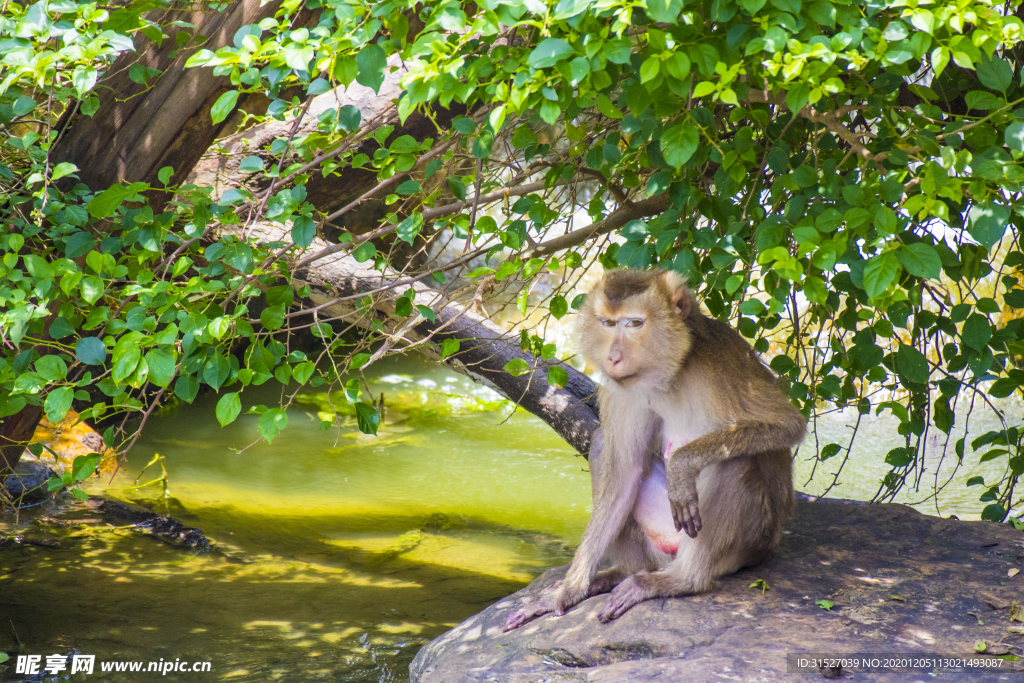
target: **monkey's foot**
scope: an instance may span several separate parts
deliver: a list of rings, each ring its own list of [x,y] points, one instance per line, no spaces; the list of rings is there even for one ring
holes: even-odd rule
[[[552,612],[563,613],[559,610],[558,597],[562,583],[558,581],[542,591],[538,597],[532,600],[523,607],[508,615],[503,626],[503,632],[511,631],[539,616]]]
[[[607,602],[598,616],[599,622],[606,623],[621,616],[632,607],[650,597],[648,592],[641,584],[634,575],[622,581],[609,595]]]

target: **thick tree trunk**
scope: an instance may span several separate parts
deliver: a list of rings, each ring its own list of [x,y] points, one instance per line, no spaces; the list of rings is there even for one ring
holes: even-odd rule
[[[43,411],[41,406],[28,405],[17,413],[4,419],[0,428],[0,478],[12,471],[19,461],[26,444],[31,438],[42,417]]]
[[[98,191],[118,182],[145,182],[159,186],[157,175],[162,166],[174,167],[171,184],[182,182],[231,119],[213,125],[210,111],[219,96],[232,87],[227,77],[214,77],[209,69],[184,69],[184,63],[193,51],[183,52],[171,35],[160,47],[137,34],[139,52],[123,54],[112,66],[100,89],[100,107],[93,117],[75,116],[55,149],[54,156],[59,161],[69,161],[78,165],[80,181]],[[197,33],[208,38],[203,48],[214,50],[230,44],[237,29],[273,15],[280,3],[260,4],[259,0],[238,0],[223,11],[177,11],[160,20],[181,20],[197,25]],[[149,90],[129,79],[129,67],[135,63],[162,71]],[[170,198],[166,193],[153,193],[150,200],[155,214],[159,213]],[[307,11],[297,21],[309,21],[314,13]],[[246,107],[246,99],[241,97],[238,106]]]

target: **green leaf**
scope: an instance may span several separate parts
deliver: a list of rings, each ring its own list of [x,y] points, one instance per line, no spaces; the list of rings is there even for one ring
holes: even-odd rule
[[[356,107],[352,105],[345,105],[339,109],[337,118],[339,126],[344,130],[348,132],[353,132],[357,130],[361,124],[361,111]]]
[[[311,218],[304,216],[294,218],[291,233],[292,240],[299,248],[306,248],[311,244],[316,234],[316,226],[314,222]]]
[[[145,358],[149,368],[149,381],[158,386],[163,387],[167,387],[173,378],[175,373],[175,359],[171,352],[165,349],[151,349],[146,355]]]
[[[982,84],[991,89],[1001,92],[1005,92],[1012,82],[1013,68],[1007,61],[999,57],[989,59],[983,51],[981,60],[976,63],[976,73]]]
[[[355,407],[358,427],[364,434],[376,435],[380,424],[380,416],[376,408],[368,404],[361,402],[356,402]]]
[[[1004,140],[1006,147],[1012,151],[1019,152],[1024,152],[1024,122],[1018,121],[1014,121],[1008,125],[1004,133]]]
[[[829,612],[835,604],[830,601],[822,599],[815,601],[816,605]]]
[[[834,443],[830,443],[823,447],[819,456],[819,460],[823,461],[835,456],[841,451],[841,445]]]
[[[878,231],[883,235],[890,235],[895,233],[898,227],[897,217],[894,211],[890,208],[886,206],[879,206],[875,212],[873,220],[873,224]]]
[[[375,93],[379,94],[379,90],[384,81],[387,64],[386,54],[379,45],[370,44],[362,48],[355,58],[358,70],[356,81],[360,84],[372,89]]]
[[[667,162],[677,169],[681,168],[692,156],[697,149],[699,141],[699,133],[696,128],[688,124],[680,122],[673,126],[663,133],[660,144],[661,150]]]
[[[75,457],[72,466],[72,480],[76,482],[82,481],[93,475],[102,457],[100,453],[92,453],[87,455]]]
[[[450,176],[446,179],[447,185],[456,198],[462,201],[466,201],[466,186],[464,182],[461,178]]]
[[[77,359],[87,365],[102,365],[106,359],[106,348],[101,339],[94,337],[84,337],[76,343],[75,351]]]
[[[412,180],[407,180],[399,185],[396,191],[399,195],[407,196],[421,191],[422,187],[419,182]]]
[[[977,313],[973,313],[964,323],[961,332],[961,337],[965,345],[980,352],[985,349],[992,336],[992,327],[990,321],[986,316]]]
[[[683,0],[645,0],[646,14],[654,21],[664,23],[675,24],[679,14],[684,4]]]
[[[96,218],[105,218],[112,215],[128,195],[128,188],[122,185],[116,184],[108,188],[96,196],[89,202],[87,206],[89,214]]]
[[[49,336],[53,339],[58,340],[74,334],[74,328],[62,317],[59,316],[55,318],[48,331]]]
[[[572,17],[585,11],[590,5],[590,0],[559,0],[554,9],[553,19],[557,21],[563,20]]]
[[[606,117],[616,119],[622,119],[624,114],[616,107],[606,95],[602,94],[597,97],[597,103],[599,111]]]
[[[342,85],[347,86],[356,78],[358,69],[356,62],[353,58],[346,56],[338,56],[335,64],[333,74],[336,80]],[[339,113],[339,122],[340,120],[340,111]]]
[[[968,218],[968,230],[972,238],[988,250],[1001,240],[1009,221],[1010,211],[1008,207],[990,202],[975,205],[971,208]]]
[[[504,370],[513,376],[516,377],[520,376],[530,371],[530,368],[526,361],[521,358],[515,358],[505,363]]]
[[[868,260],[864,268],[863,275],[864,288],[870,298],[875,299],[881,296],[896,279],[900,270],[899,261],[893,252],[887,252],[874,256]]]
[[[981,515],[982,520],[993,521],[991,522],[1001,523],[1006,516],[1007,512],[1003,506],[997,503],[993,503],[984,508]]]
[[[792,87],[786,94],[786,99],[787,107],[795,114],[801,111],[809,103],[810,86],[801,82]]]
[[[901,245],[897,251],[897,257],[901,265],[910,273],[918,277],[937,280],[941,272],[942,263],[937,251],[934,246],[923,242],[919,242],[908,245]]]
[[[174,173],[173,167],[169,166],[164,166],[159,170],[158,175],[158,180],[166,187],[172,178]]]
[[[401,240],[405,241],[411,245],[421,230],[423,223],[422,215],[418,212],[414,212],[399,224],[396,230],[396,234]]]
[[[45,259],[35,254],[26,254],[22,257],[25,268],[33,278],[42,279],[51,279],[54,275],[53,270]]]
[[[460,350],[460,340],[449,338],[442,341],[440,355],[441,361],[456,353]]]
[[[235,420],[240,413],[241,409],[241,404],[240,397],[238,392],[232,392],[221,396],[217,403],[215,412],[218,421],[222,427],[226,426]]]
[[[263,159],[257,155],[251,155],[244,158],[239,164],[239,169],[246,172],[258,172],[264,170],[265,164]]]
[[[559,387],[565,387],[568,381],[568,373],[563,367],[555,365],[549,368],[547,376],[548,384]]]
[[[924,384],[928,382],[930,372],[930,368],[926,357],[918,350],[912,346],[900,344],[896,354],[896,366],[899,374],[908,380],[920,384]]]
[[[885,458],[885,462],[895,468],[904,467],[908,466],[914,460],[915,452],[914,448],[904,447],[898,447],[890,450]]]
[[[72,174],[79,170],[77,166],[69,162],[61,162],[54,167],[51,178],[55,180]]]
[[[371,242],[368,241],[361,244],[353,250],[352,255],[359,262],[365,262],[374,259],[377,253],[376,248]]]
[[[175,384],[174,392],[177,397],[187,403],[191,404],[197,395],[199,388],[199,381],[194,375],[186,375],[178,378]]]
[[[801,0],[771,0],[771,4],[784,12],[787,12],[795,16],[799,16],[801,8]]]
[[[515,149],[523,149],[529,146],[538,144],[538,140],[535,134],[526,124],[519,126],[515,131],[512,137],[511,143]]]
[[[117,383],[123,382],[134,372],[141,359],[141,349],[136,345],[131,343],[123,345],[119,342],[115,347],[113,355],[112,380]]]
[[[288,419],[286,411],[281,408],[273,408],[265,411],[260,417],[258,423],[258,431],[268,443],[271,443],[278,433],[287,427]]]
[[[427,306],[421,305],[416,305],[416,309],[422,317],[432,322],[436,322],[436,315],[432,309]]]
[[[48,382],[53,382],[61,380],[65,378],[67,373],[67,367],[64,361],[56,354],[49,354],[43,356],[37,360],[35,364],[36,372],[44,379]]]
[[[568,43],[563,40],[555,38],[548,38],[540,42],[529,56],[527,62],[529,66],[535,69],[547,68],[553,66],[559,62],[575,54],[573,49]]]
[[[203,380],[215,390],[219,389],[230,374],[230,363],[227,358],[218,352],[207,360],[203,370]]]
[[[549,305],[549,312],[558,319],[560,319],[568,313],[568,304],[565,298],[561,295],[555,295],[552,299]]]
[[[44,403],[44,409],[47,418],[51,423],[56,424],[65,417],[72,404],[74,393],[74,388],[69,386],[65,386],[52,390],[47,396]]]
[[[230,115],[236,104],[239,94],[239,90],[232,90],[221,94],[214,104],[211,110],[212,123],[217,124],[223,121]]]
[[[641,83],[646,83],[655,79],[658,75],[660,71],[661,59],[655,55],[645,60],[642,64],[640,69]]]
[[[280,329],[284,323],[286,307],[283,305],[269,306],[260,312],[260,320],[261,324],[265,329],[270,330]]]

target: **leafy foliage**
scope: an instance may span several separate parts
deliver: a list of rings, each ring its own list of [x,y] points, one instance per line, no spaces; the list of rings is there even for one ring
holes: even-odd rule
[[[228,46],[206,46],[190,26],[153,24],[140,10],[160,6],[156,0],[115,10],[68,1],[9,6],[0,23],[0,121],[10,133],[0,153],[0,203],[9,217],[0,236],[4,340],[0,416],[13,415],[31,402],[56,418],[75,400],[91,403],[85,418],[151,410],[165,391],[192,402],[202,384],[224,392],[215,415],[225,425],[242,413],[245,386],[276,379],[316,385],[341,382],[371,359],[366,343],[353,344],[299,305],[289,279],[294,258],[315,239],[324,217],[306,196],[307,174],[371,168],[388,211],[372,235],[341,232],[338,248],[384,273],[399,269],[397,244],[427,254],[421,280],[441,287],[466,282],[509,290],[523,320],[522,347],[537,357],[535,365],[516,358],[505,369],[516,375],[544,368],[550,384],[565,385],[555,347],[530,326],[580,307],[569,286],[591,266],[669,267],[685,274],[712,315],[732,321],[788,382],[791,398],[809,415],[838,407],[896,416],[905,445],[890,452],[879,498],[889,499],[924,472],[928,437],[937,433],[964,459],[969,437],[953,438],[957,405],[1021,395],[1024,342],[1020,193],[1024,179],[1024,100],[1019,3],[994,5],[984,0],[882,3],[852,0],[552,0],[310,1],[318,14],[310,27],[292,27],[300,2],[284,2],[275,17],[239,29]],[[338,87],[364,87],[397,99],[396,119],[370,124],[352,104],[319,113],[315,126],[246,157],[241,168],[273,181],[262,197],[240,186],[215,197],[210,187],[153,187],[145,183],[61,190],[79,169],[49,157],[62,112],[95,115],[103,74],[117,55],[172,36],[192,67],[228,77],[233,87],[212,105],[212,120],[227,120],[243,93],[265,93],[271,105],[246,119],[257,124],[306,115],[296,87],[311,97]],[[998,445],[980,457],[1005,459],[1008,474],[982,496],[985,518],[1004,519],[1024,464],[1019,433],[992,404],[1004,427],[974,439],[971,448]],[[423,140],[394,132],[406,119],[456,107],[465,113]],[[258,220],[288,226],[290,241],[262,242],[218,229]],[[290,349],[288,332],[309,325],[324,340],[329,363]],[[412,288],[393,305],[396,318],[435,320]],[[258,406],[260,435],[272,440],[288,421],[284,408]],[[363,432],[375,433],[380,415],[348,390]],[[148,197],[173,192],[170,209],[154,216]],[[445,338],[435,349],[443,359],[459,353],[459,341]],[[160,76],[135,64],[132,79],[148,85]],[[818,458],[832,458],[850,446],[822,443]],[[437,257],[448,244],[461,252],[455,260]]]

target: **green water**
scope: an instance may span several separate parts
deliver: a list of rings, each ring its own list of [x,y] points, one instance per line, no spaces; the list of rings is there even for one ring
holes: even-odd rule
[[[348,417],[339,428],[321,433],[315,407],[289,410],[290,427],[271,444],[259,443],[238,454],[257,437],[255,416],[244,416],[224,430],[213,419],[214,396],[202,398],[169,416],[153,418],[114,485],[127,485],[156,452],[165,456],[171,474],[172,516],[204,531],[216,545],[215,552],[197,556],[135,533],[56,532],[31,523],[32,511],[21,519],[22,533],[61,540],[61,548],[21,545],[0,549],[0,651],[13,649],[6,621],[11,620],[26,653],[47,655],[73,648],[104,660],[166,660],[211,661],[211,674],[177,674],[179,680],[278,681],[405,681],[409,662],[422,644],[520,587],[547,568],[568,561],[588,519],[590,494],[586,464],[539,420],[525,413],[461,398],[461,394],[492,402],[497,396],[459,376],[427,364],[408,361],[375,365],[373,388],[385,393],[386,419],[377,438],[362,436]],[[281,387],[246,393],[247,404],[275,402]],[[151,674],[107,674],[105,680],[148,680]],[[56,517],[81,518],[84,512],[70,505]],[[0,533],[14,534],[10,519]]]
[[[210,674],[104,674],[77,680],[404,681],[411,658],[423,643],[520,587],[547,568],[568,561],[589,516],[589,479],[584,462],[538,419],[496,403],[497,395],[437,366],[413,360],[384,361],[372,368],[372,389],[385,394],[386,418],[377,438],[360,435],[352,418],[340,418],[338,427],[320,432],[322,402],[307,402],[289,411],[290,427],[270,445],[256,441],[256,416],[244,416],[224,430],[213,419],[213,395],[152,420],[112,487],[127,487],[156,452],[164,456],[171,476],[169,515],[203,530],[215,545],[214,552],[198,556],[132,531],[74,524],[62,529],[32,521],[43,514],[67,522],[94,520],[95,514],[72,502],[27,509],[18,521],[0,517],[0,535],[60,541],[60,547],[13,543],[0,544],[0,651],[14,651],[13,629],[27,654],[65,653],[72,648],[103,661],[210,661]],[[881,460],[888,449],[903,444],[892,423],[871,417],[862,422],[857,449],[830,497],[870,498],[887,468]],[[941,513],[977,517],[979,488],[963,488],[966,477],[981,473],[991,482],[1003,469],[997,462],[961,470],[939,500]],[[819,465],[813,482],[805,483],[813,467],[805,452],[797,458],[797,487],[818,494],[830,483],[843,455]],[[845,443],[855,416],[839,415],[820,421],[816,436]],[[277,403],[282,387],[269,385],[244,394],[244,405]],[[122,498],[153,498],[159,491],[117,491]],[[927,494],[909,490],[900,500],[915,502]],[[990,427],[972,417],[972,435]],[[948,476],[956,457],[948,456],[941,473]],[[935,514],[934,500],[917,507]]]

